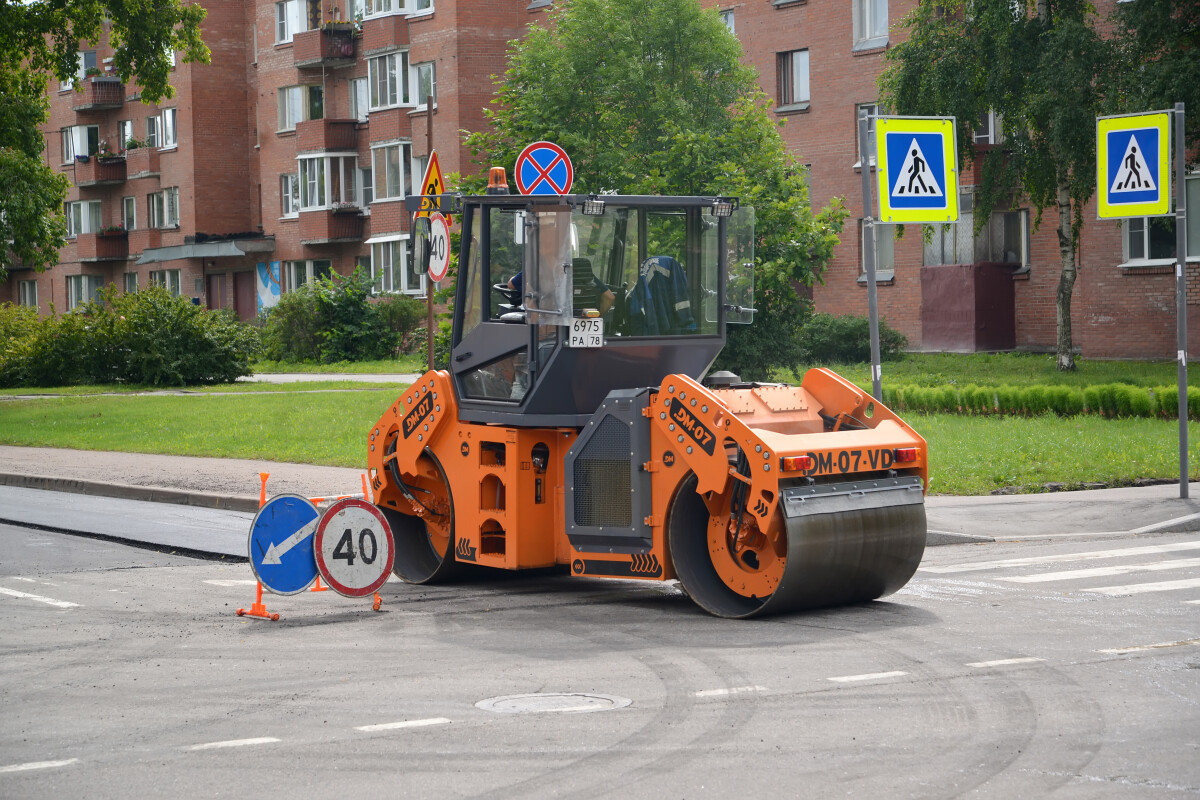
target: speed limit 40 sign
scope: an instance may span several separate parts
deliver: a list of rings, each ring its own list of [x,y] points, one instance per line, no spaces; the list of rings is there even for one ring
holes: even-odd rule
[[[362,500],[350,498],[338,501],[323,514],[317,526],[313,547],[318,571],[330,587],[343,596],[360,597],[371,595],[383,585],[392,569],[394,560],[394,545],[391,530],[381,512],[373,505]]]
[[[430,217],[430,260],[428,273],[431,280],[435,282],[441,281],[445,276],[448,270],[450,257],[450,243],[449,226],[445,217],[439,212],[435,212]]]

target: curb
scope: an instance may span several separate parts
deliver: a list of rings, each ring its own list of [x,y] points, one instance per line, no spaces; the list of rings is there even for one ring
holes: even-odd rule
[[[258,498],[250,496],[230,496],[204,492],[174,489],[163,487],[148,487],[86,480],[8,473],[0,473],[0,485],[24,488],[154,502],[255,513],[259,510]]]

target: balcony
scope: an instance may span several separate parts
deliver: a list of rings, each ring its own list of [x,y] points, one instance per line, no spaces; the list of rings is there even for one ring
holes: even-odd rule
[[[344,30],[324,29],[301,32],[294,35],[292,49],[294,66],[298,68],[329,68],[333,69],[353,65],[355,61],[356,41],[348,25]]]
[[[298,153],[311,152],[324,152],[353,151],[357,150],[357,120],[346,120],[325,119],[299,122],[296,127],[296,145]]]
[[[408,18],[403,15],[395,14],[364,19],[362,26],[362,56],[368,56],[374,53],[391,50],[409,45],[409,29]]]
[[[104,157],[94,156],[85,161],[76,159],[74,168],[75,184],[80,187],[90,187],[119,184],[126,181],[126,162],[124,157]]]
[[[315,245],[358,242],[363,238],[364,219],[359,208],[347,208],[343,209],[325,209],[299,212],[300,241],[302,245]]]
[[[82,233],[77,236],[76,241],[78,260],[82,262],[118,261],[127,260],[129,251],[128,234],[124,231],[104,233]]]
[[[84,80],[79,91],[75,93],[73,108],[76,112],[108,110],[121,108],[124,103],[124,87],[118,78],[100,77],[91,77]]]
[[[154,147],[141,147],[127,150],[125,154],[127,179],[131,180],[139,178],[158,176],[160,172],[159,161],[159,150]]]

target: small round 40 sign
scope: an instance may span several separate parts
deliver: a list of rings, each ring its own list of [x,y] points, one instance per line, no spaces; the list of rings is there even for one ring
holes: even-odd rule
[[[371,595],[383,585],[392,569],[394,558],[394,543],[390,528],[382,514],[376,507],[365,501],[351,498],[338,501],[323,514],[317,526],[314,543],[314,553],[318,571],[330,587],[343,596],[360,597]]]
[[[436,282],[441,281],[445,276],[448,270],[450,258],[450,239],[449,226],[444,216],[439,212],[435,212],[430,217],[430,260],[428,272],[430,279]]]

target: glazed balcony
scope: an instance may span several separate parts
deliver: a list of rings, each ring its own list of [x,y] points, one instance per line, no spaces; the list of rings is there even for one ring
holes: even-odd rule
[[[299,223],[300,241],[302,245],[314,245],[359,242],[363,239],[364,220],[361,210],[355,207],[301,211],[299,215]]]
[[[100,77],[91,77],[85,79],[74,96],[73,109],[77,112],[106,110],[122,108],[124,102],[124,87],[118,78]]]
[[[356,40],[348,24],[344,29],[321,29],[302,32],[294,35],[292,49],[294,66],[301,69],[314,68],[322,68],[333,69],[353,65],[356,59]]]
[[[159,161],[159,150],[155,147],[141,147],[127,150],[125,154],[127,179],[157,176],[160,172]]]
[[[299,122],[296,127],[296,144],[298,153],[311,152],[357,151],[357,120],[322,119]]]
[[[129,250],[128,235],[125,231],[100,233],[82,233],[77,236],[76,241],[78,260],[84,262],[117,261],[127,260]]]
[[[84,161],[76,159],[74,167],[75,184],[80,187],[90,187],[119,184],[125,182],[127,173],[125,157],[104,157],[94,156]]]

